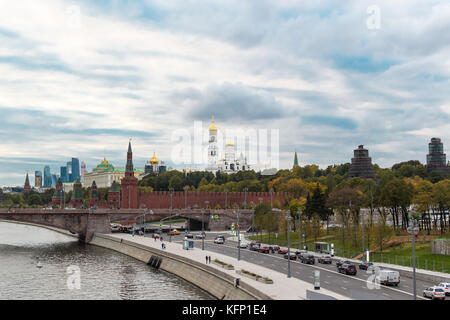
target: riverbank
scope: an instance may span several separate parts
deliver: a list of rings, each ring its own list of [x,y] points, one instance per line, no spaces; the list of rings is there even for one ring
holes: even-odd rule
[[[91,244],[111,249],[133,257],[145,263],[160,261],[156,264],[162,270],[172,273],[186,280],[207,292],[218,299],[235,300],[304,300],[308,299],[327,300],[350,300],[348,298],[325,289],[315,290],[313,284],[294,278],[288,278],[285,274],[271,270],[260,265],[244,261],[238,261],[234,258],[206,250],[194,249],[187,250],[183,249],[181,243],[171,243],[165,242],[166,250],[161,250],[161,241],[155,241],[151,237],[134,236],[127,234],[114,234],[108,235],[96,233],[92,239]],[[274,284],[268,284],[245,277],[236,272],[241,270],[246,270],[261,276],[270,278]],[[235,270],[227,270],[216,264],[205,264],[205,258],[208,254],[213,262],[216,259],[233,266]],[[240,285],[236,289],[235,284],[235,278],[240,278]]]
[[[13,224],[19,224],[32,226],[36,227],[43,228],[62,234],[78,239],[79,238],[77,234],[73,234],[70,232],[66,230],[61,229],[54,227],[37,224],[26,222],[18,221],[6,220],[0,219],[0,222],[8,223]]]

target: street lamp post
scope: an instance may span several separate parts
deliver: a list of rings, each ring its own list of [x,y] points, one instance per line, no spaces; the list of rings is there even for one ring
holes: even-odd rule
[[[238,234],[237,232],[238,236],[238,256],[237,260],[240,261],[240,242],[241,244],[240,237],[240,226],[239,222],[240,218],[240,210],[238,210],[237,213],[237,228]]]
[[[299,250],[303,249],[301,247],[301,221],[302,211],[300,208],[298,211],[299,230]]]
[[[408,233],[409,231],[412,235],[412,241],[413,261],[413,288],[414,292],[413,295],[413,299],[416,300],[417,299],[416,294],[416,275],[415,256],[415,239],[416,235],[419,231],[419,228],[414,225],[416,225],[416,221],[414,219],[413,224],[413,226],[408,228]]]
[[[290,278],[291,276],[290,262],[291,258],[290,253],[290,222],[292,218],[289,213],[286,215],[286,219],[288,223],[287,227],[288,239],[288,270],[287,277]]]
[[[252,211],[252,235],[254,236],[255,234],[254,225],[255,209],[253,206]]]
[[[245,195],[244,204],[244,209],[247,209],[247,198],[246,196],[248,189],[246,186],[243,190]]]
[[[363,263],[365,259],[364,255],[365,251],[364,244],[365,243],[364,238],[364,213],[362,210],[361,214],[362,226],[362,259]]]

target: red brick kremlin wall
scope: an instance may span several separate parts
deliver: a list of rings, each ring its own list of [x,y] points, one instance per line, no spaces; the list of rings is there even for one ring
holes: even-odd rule
[[[208,205],[212,208],[215,208],[218,203],[222,209],[223,209],[227,200],[228,208],[233,207],[235,203],[240,207],[243,207],[245,196],[245,192],[228,192],[227,194],[224,192],[198,192],[192,191],[186,192],[180,191],[182,192],[173,192],[173,207],[174,209],[186,207],[185,202],[190,209],[196,206],[201,208],[205,207],[205,201],[209,201]],[[170,208],[171,204],[171,196],[169,191],[155,191],[153,192],[141,192],[139,195],[139,201],[140,207],[153,208]],[[267,203],[271,203],[271,193],[267,192],[247,192],[247,208],[249,208],[252,201],[256,206],[259,202],[259,198],[262,198],[262,202]],[[277,199],[283,206],[287,200],[287,193],[273,193],[272,196],[274,206]]]

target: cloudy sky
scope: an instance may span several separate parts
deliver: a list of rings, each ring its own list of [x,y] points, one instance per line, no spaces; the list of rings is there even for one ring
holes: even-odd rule
[[[141,168],[154,152],[170,166],[173,143],[170,138],[176,129],[191,129],[197,120],[209,125],[213,113],[219,128],[280,129],[280,168],[292,167],[294,149],[298,150],[301,164],[317,164],[321,166],[349,162],[354,148],[363,143],[369,150],[374,162],[386,168],[397,162],[415,159],[425,163],[428,141],[433,136],[442,137],[446,151],[450,145],[450,1],[396,0],[372,1],[246,0],[201,1],[195,0],[114,0],[108,1],[0,0],[0,185],[22,185],[27,171],[32,175],[47,164],[59,174],[59,167],[75,156],[86,162],[89,170],[105,157],[117,166],[124,166],[128,139],[132,138],[136,166]]]

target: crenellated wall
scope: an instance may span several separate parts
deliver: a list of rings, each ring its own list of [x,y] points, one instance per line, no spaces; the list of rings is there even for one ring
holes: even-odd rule
[[[209,207],[214,208],[218,205],[222,208],[228,207],[228,208],[232,207],[236,204],[242,208],[246,197],[247,206],[249,208],[251,203],[258,204],[261,198],[261,202],[270,203],[272,198],[273,203],[278,200],[282,206],[284,205],[287,199],[287,193],[255,192],[247,192],[246,196],[244,192],[201,192],[189,191],[187,192],[173,192],[172,197],[172,208],[192,208],[197,207],[202,208],[206,207],[205,201],[209,201]],[[153,208],[171,208],[171,192],[167,191],[156,191],[152,192],[139,192],[139,199],[140,207]]]

